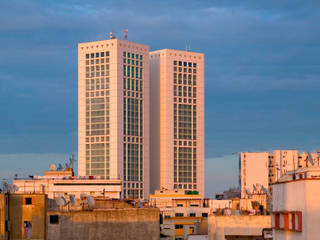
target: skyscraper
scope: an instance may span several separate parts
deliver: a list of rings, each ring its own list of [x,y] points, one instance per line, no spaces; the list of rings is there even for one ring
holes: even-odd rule
[[[124,180],[122,193],[124,198],[147,198],[149,194],[149,46],[118,39],[112,36],[110,40],[82,43],[78,44],[78,160],[78,170],[79,176],[99,176],[103,178],[118,179]]]
[[[151,191],[162,188],[169,189],[183,189],[187,191],[198,191],[203,197],[204,193],[204,54],[187,51],[183,51],[165,49],[156,51],[150,53],[150,102],[151,106],[150,111],[150,129],[151,145],[150,149],[151,169]]]

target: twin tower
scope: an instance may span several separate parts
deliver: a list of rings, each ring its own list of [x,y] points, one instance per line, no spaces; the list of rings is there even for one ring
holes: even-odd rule
[[[128,41],[112,38],[114,39],[83,43],[78,44],[78,176],[95,176],[99,178],[122,180],[122,198],[149,199],[149,193],[157,189],[182,189],[188,191],[198,191],[202,197],[204,193],[204,54],[191,52],[166,49],[149,52],[149,46]]]

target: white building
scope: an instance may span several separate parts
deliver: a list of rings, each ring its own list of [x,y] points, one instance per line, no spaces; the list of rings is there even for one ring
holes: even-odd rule
[[[149,46],[124,40],[117,39],[112,35],[110,40],[81,43],[78,46],[78,170],[79,176],[99,176],[109,179],[121,179],[123,183],[122,197],[127,198],[147,198],[149,194]]]
[[[257,185],[258,184],[268,190],[268,176],[269,170],[268,166],[269,158],[269,152],[244,152],[239,154],[240,170],[239,168],[240,176],[241,198],[246,198],[248,195],[253,193]]]
[[[320,218],[320,210],[319,206],[320,198],[320,170],[319,163],[316,163],[315,166],[308,167],[289,172],[278,180],[278,182],[273,185],[273,213],[272,217],[273,233],[274,239],[281,240],[299,240],[303,239],[310,240],[318,240],[320,235],[320,230],[319,226]]]
[[[43,193],[48,195],[48,198],[53,199],[59,195],[72,195],[76,198],[79,198],[82,193],[96,197],[100,197],[114,199],[121,199],[121,180],[117,179],[114,180],[110,179],[101,179],[98,177],[74,177],[72,174],[72,170],[67,170],[65,171],[45,171],[44,176],[34,176],[29,179],[17,179],[13,180],[13,184],[19,189],[15,193],[27,194],[36,193]]]
[[[204,54],[187,51],[183,51],[165,49],[157,51],[150,52],[150,56],[151,106],[150,112],[151,118],[150,124],[151,148],[151,192],[157,189],[180,189],[194,191],[198,191],[203,198],[204,194]]]
[[[300,153],[296,150],[275,150],[272,152],[243,152],[239,154],[239,173],[241,192],[241,199],[249,196],[255,191],[259,188],[267,190],[268,194],[272,195],[272,184],[276,182],[283,176],[287,174],[287,172],[304,167],[308,166],[309,154],[305,152]],[[310,153],[314,161],[320,161],[320,156],[319,152],[315,153]]]

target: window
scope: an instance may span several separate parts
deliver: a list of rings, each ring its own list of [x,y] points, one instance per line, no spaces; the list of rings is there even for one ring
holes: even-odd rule
[[[175,216],[178,217],[183,217],[185,215],[182,213],[175,213]]]
[[[59,224],[59,216],[57,215],[50,215],[50,224]]]
[[[190,213],[189,216],[192,217],[196,217],[196,214],[194,213]]]
[[[207,218],[208,217],[208,213],[202,213],[202,217]]]
[[[177,204],[177,207],[183,207],[183,204]]]
[[[166,219],[170,219],[170,215],[165,215],[164,219],[165,218]]]
[[[175,229],[183,229],[183,225],[181,224],[176,224],[175,227]]]
[[[31,205],[32,203],[32,198],[25,198],[25,205]]]

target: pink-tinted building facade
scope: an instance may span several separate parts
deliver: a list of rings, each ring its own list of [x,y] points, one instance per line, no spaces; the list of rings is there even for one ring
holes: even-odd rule
[[[122,180],[122,198],[148,198],[149,194],[149,107],[149,47],[145,45],[113,38],[109,40],[81,43],[78,46],[78,167],[79,176],[97,175],[102,178]]]
[[[183,51],[164,49],[158,51],[150,52],[150,69],[151,77],[150,100],[151,104],[150,113],[150,135],[152,140],[150,149],[151,169],[151,192],[157,189],[183,189],[187,191],[198,191],[202,197],[204,194],[204,54],[187,51]]]

